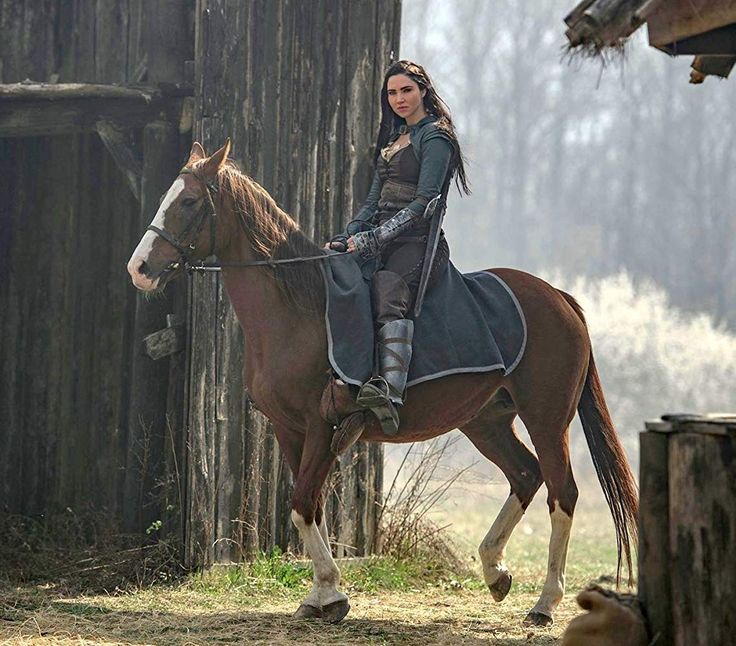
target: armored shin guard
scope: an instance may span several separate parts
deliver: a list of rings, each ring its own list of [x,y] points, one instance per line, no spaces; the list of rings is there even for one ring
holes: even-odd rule
[[[378,419],[386,435],[393,436],[398,433],[399,419],[397,407],[403,404],[403,399],[412,352],[413,321],[408,319],[399,319],[385,324],[379,329],[377,342],[379,363],[379,376],[372,378],[362,386],[356,400],[358,405],[371,409]]]

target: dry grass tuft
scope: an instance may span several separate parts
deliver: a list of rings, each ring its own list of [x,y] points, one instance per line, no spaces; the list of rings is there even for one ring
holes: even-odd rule
[[[157,583],[175,580],[185,574],[177,559],[177,548],[173,542],[149,539],[145,536],[116,533],[105,515],[88,513],[79,515],[70,510],[42,520],[9,514],[0,514],[0,533],[3,537],[0,547],[0,583],[50,585],[72,593],[117,592],[132,588],[136,589]]]
[[[411,444],[406,450],[387,493],[384,506],[379,518],[381,538],[381,553],[392,557],[399,561],[415,561],[420,559],[441,570],[469,575],[466,559],[461,556],[446,530],[449,525],[439,525],[430,518],[430,514],[470,467],[457,469],[440,479],[438,472],[450,449],[457,441],[458,437],[450,436],[419,445]]]

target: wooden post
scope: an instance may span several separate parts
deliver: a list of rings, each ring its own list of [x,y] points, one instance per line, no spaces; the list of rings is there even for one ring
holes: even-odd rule
[[[733,580],[736,575],[736,444],[733,437],[683,432],[670,438],[669,462],[670,468],[670,535],[673,619],[675,628],[674,643],[678,646],[697,644],[732,644],[736,631],[736,587]]]
[[[160,519],[160,509],[149,500],[157,475],[156,470],[161,462],[168,432],[166,419],[169,367],[167,358],[155,361],[146,354],[143,339],[148,335],[166,327],[166,315],[171,313],[173,291],[176,287],[172,284],[162,298],[151,300],[140,294],[136,294],[136,307],[132,343],[132,367],[130,377],[127,454],[124,493],[124,524],[126,531],[135,532],[146,528],[148,522]],[[143,140],[144,157],[141,205],[139,220],[141,235],[153,217],[160,196],[170,184],[179,162],[179,142],[177,129],[166,122],[154,122],[144,127]]]
[[[648,620],[651,634],[658,637],[662,644],[672,644],[672,617],[670,571],[671,556],[669,546],[669,492],[668,469],[668,434],[653,431],[647,431],[640,434],[640,501],[638,567],[638,595],[647,610]]]
[[[736,587],[733,583],[736,565],[736,418],[716,417],[673,416],[646,426],[650,430],[642,435],[641,470],[641,537],[639,571],[640,582],[639,593],[656,643],[689,646],[693,644],[732,644],[736,628],[736,616],[732,610],[736,601]]]

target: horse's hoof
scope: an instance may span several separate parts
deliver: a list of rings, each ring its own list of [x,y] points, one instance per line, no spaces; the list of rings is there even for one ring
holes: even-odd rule
[[[365,417],[366,413],[363,410],[352,414],[342,421],[334,433],[331,444],[331,450],[334,455],[338,456],[352,446],[361,436],[365,428]]]
[[[502,601],[507,595],[510,590],[512,583],[512,575],[507,571],[502,571],[496,582],[489,586],[489,589],[493,598],[497,602]]]
[[[525,626],[544,627],[549,626],[553,624],[553,618],[550,616],[540,612],[534,611],[530,611],[525,619],[523,623]]]
[[[305,604],[301,604],[298,609],[293,616],[294,619],[319,619],[323,618],[323,613],[322,609],[317,607]]]
[[[350,610],[350,606],[347,599],[344,599],[333,602],[322,607],[322,618],[325,622],[336,624],[343,620]]]

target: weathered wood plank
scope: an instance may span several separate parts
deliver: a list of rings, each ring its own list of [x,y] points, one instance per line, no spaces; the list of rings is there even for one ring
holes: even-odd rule
[[[141,201],[141,175],[142,171],[140,157],[140,153],[134,152],[135,143],[129,131],[122,128],[110,120],[98,120],[95,125],[95,129],[106,148],[127,180],[128,185],[136,200]]]
[[[95,34],[95,81],[106,83],[125,83],[127,79],[129,10],[128,3],[117,0],[95,0]],[[155,6],[158,2],[151,2],[150,6]]]
[[[670,575],[671,559],[669,529],[669,489],[668,434],[644,431],[640,436],[640,499],[638,565],[638,595],[647,613],[651,634],[664,644],[672,644],[672,597]]]
[[[38,82],[50,81],[58,67],[55,32],[58,20],[59,4],[56,0],[1,0],[0,5],[0,74],[0,83],[20,82],[28,78]]]
[[[261,543],[261,520],[262,498],[266,498],[273,489],[270,485],[270,473],[265,466],[270,463],[272,449],[268,444],[272,442],[268,421],[263,415],[250,406],[244,419],[246,430],[246,447],[244,459],[245,477],[246,478],[242,501],[243,537],[243,553],[246,558],[253,558],[262,548]],[[266,544],[263,549],[268,549]]]
[[[736,628],[736,615],[732,612],[736,601],[736,588],[733,584],[734,566],[736,562],[736,498],[736,442],[733,438],[699,434],[679,433],[669,437],[669,502],[672,597],[674,624],[674,645],[681,646],[696,644],[721,644],[732,643]]]
[[[216,314],[217,277],[210,274],[192,277],[191,300],[191,355],[189,367],[188,430],[188,459],[187,492],[188,504],[186,528],[186,561],[188,565],[207,565],[213,562],[215,503],[214,442],[216,383],[214,356],[216,352]]]
[[[186,532],[186,511],[188,507],[187,476],[186,470],[188,450],[185,422],[185,412],[188,408],[189,383],[188,378],[190,324],[189,317],[189,279],[178,282],[173,291],[172,316],[184,322],[186,351],[170,355],[166,415],[166,435],[162,470],[165,486],[161,502],[164,534],[170,539],[175,539],[181,549],[179,554],[185,554],[184,548]],[[169,285],[170,290],[175,285]]]
[[[145,17],[143,21],[143,44],[146,61],[146,78],[149,83],[164,81],[168,83],[179,83],[185,81],[184,61],[193,59],[194,43],[194,27],[188,7],[180,0],[157,0],[145,3]]]
[[[216,416],[217,442],[215,460],[217,475],[216,531],[219,540],[214,557],[216,562],[242,558],[241,548],[244,525],[241,502],[245,480],[245,465],[247,453],[245,453],[246,431],[242,422],[246,412],[247,403],[243,381],[243,369],[244,361],[242,332],[224,292],[221,280],[218,286],[218,310],[216,370],[217,384]]]
[[[167,314],[167,327],[148,335],[143,338],[144,351],[151,359],[156,360],[184,350],[186,346],[186,329],[183,321],[174,322],[168,321],[169,316]]]

